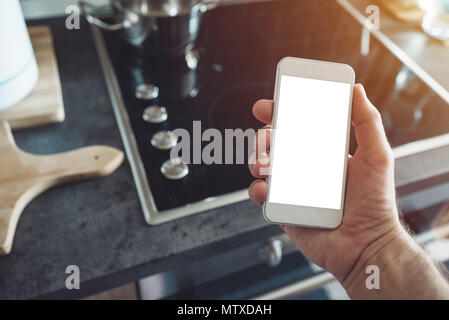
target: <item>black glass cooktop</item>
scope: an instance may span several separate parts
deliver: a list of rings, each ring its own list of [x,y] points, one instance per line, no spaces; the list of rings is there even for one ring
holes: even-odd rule
[[[370,51],[366,57],[360,54],[362,26],[336,2],[327,0],[282,0],[221,6],[206,13],[203,18],[198,39],[190,56],[157,57],[148,53],[146,49],[132,47],[111,32],[102,32],[112,61],[156,206],[159,211],[178,207],[211,197],[247,188],[252,179],[245,164],[189,164],[189,175],[179,180],[170,180],[162,175],[160,169],[163,162],[169,158],[169,151],[158,150],[151,145],[150,141],[153,134],[161,130],[184,128],[192,132],[193,121],[201,121],[201,130],[216,128],[222,131],[226,128],[259,128],[262,124],[253,119],[251,110],[254,102],[261,98],[273,98],[276,64],[282,57],[291,56],[347,63],[353,67],[356,73],[356,81],[363,83],[371,100],[381,111],[391,145],[396,146],[449,132],[449,106],[375,38],[371,37]],[[145,107],[154,104],[162,105],[168,110],[168,120],[159,124],[151,124],[142,120],[142,113]],[[135,98],[135,87],[142,82],[153,83],[159,87],[159,97],[150,102]],[[353,141],[350,149],[356,148]]]

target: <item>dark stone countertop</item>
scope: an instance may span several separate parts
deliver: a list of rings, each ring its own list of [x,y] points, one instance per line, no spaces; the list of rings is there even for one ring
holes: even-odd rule
[[[30,203],[25,209],[19,221],[11,254],[0,257],[0,299],[47,298],[77,298],[129,282],[213,252],[247,242],[256,237],[280,233],[280,229],[265,222],[258,207],[247,201],[217,209],[153,227],[145,223],[129,165],[126,160],[115,173],[103,178],[59,186],[44,193]],[[46,24],[51,26],[58,63],[66,115],[66,119],[63,123],[16,131],[14,136],[19,147],[26,151],[39,154],[55,153],[95,144],[104,144],[123,149],[89,26],[83,22],[80,30],[66,30],[64,17],[32,22],[31,24]],[[76,265],[80,267],[81,290],[66,290],[65,285],[66,276],[65,270],[68,265]]]
[[[0,257],[0,299],[57,298],[78,298],[121,285],[199,258],[280,233],[280,227],[266,224],[261,213],[261,209],[247,201],[238,203],[152,227],[145,223],[129,165],[125,159],[121,167],[111,175],[104,178],[59,186],[44,193],[30,203],[25,209],[19,221],[11,254]],[[51,26],[58,63],[66,115],[66,119],[63,123],[16,131],[14,136],[19,147],[26,151],[39,154],[55,153],[95,144],[103,144],[123,148],[89,27],[83,20],[80,30],[66,30],[64,17],[31,22],[31,24],[46,24]],[[449,146],[445,146],[396,160],[396,183],[399,196],[404,196],[416,191],[449,181]],[[66,290],[65,285],[66,276],[65,270],[68,265],[80,266],[81,290]]]

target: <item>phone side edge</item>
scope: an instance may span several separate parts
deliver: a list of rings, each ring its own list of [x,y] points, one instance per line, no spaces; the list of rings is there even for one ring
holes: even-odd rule
[[[346,64],[340,64],[348,70],[351,75],[350,90],[347,125],[346,142],[345,151],[344,168],[342,186],[341,207],[340,222],[332,229],[336,229],[342,224],[345,211],[346,196],[347,186],[347,172],[349,157],[349,150],[350,138],[352,115],[353,99],[355,83],[355,71],[350,65]]]
[[[275,146],[275,129],[274,131],[277,118],[279,88],[281,80],[281,75],[280,71],[281,69],[281,65],[287,61],[295,58],[287,56],[283,58],[278,62],[276,70],[275,82],[275,86],[273,96],[273,111],[271,127],[272,131],[271,139],[270,144],[270,150],[269,161],[270,159],[269,174],[265,180],[267,184],[267,196],[263,206],[263,216],[266,221],[272,224],[277,224],[278,222],[273,221],[269,219],[267,212],[267,203],[269,202],[270,194],[270,190],[272,166],[273,155]]]

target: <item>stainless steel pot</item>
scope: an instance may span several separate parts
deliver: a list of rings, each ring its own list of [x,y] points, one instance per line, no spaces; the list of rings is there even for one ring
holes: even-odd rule
[[[94,6],[84,1],[79,1],[79,6],[89,22],[109,31],[118,31],[130,43],[137,46],[144,44],[154,51],[159,52],[175,51],[185,47],[194,42],[197,37],[199,29],[201,17],[205,11],[216,7],[221,0],[109,0],[110,4],[106,6]],[[111,23],[101,18],[101,12],[112,8],[113,12],[114,21]]]

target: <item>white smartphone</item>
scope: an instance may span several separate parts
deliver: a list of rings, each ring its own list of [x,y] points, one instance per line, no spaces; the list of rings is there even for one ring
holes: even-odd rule
[[[278,62],[274,98],[274,106],[270,150],[270,166],[268,178],[268,195],[264,205],[264,218],[271,223],[322,228],[336,228],[341,224],[344,206],[352,101],[355,73],[349,65],[291,57],[287,57]]]

